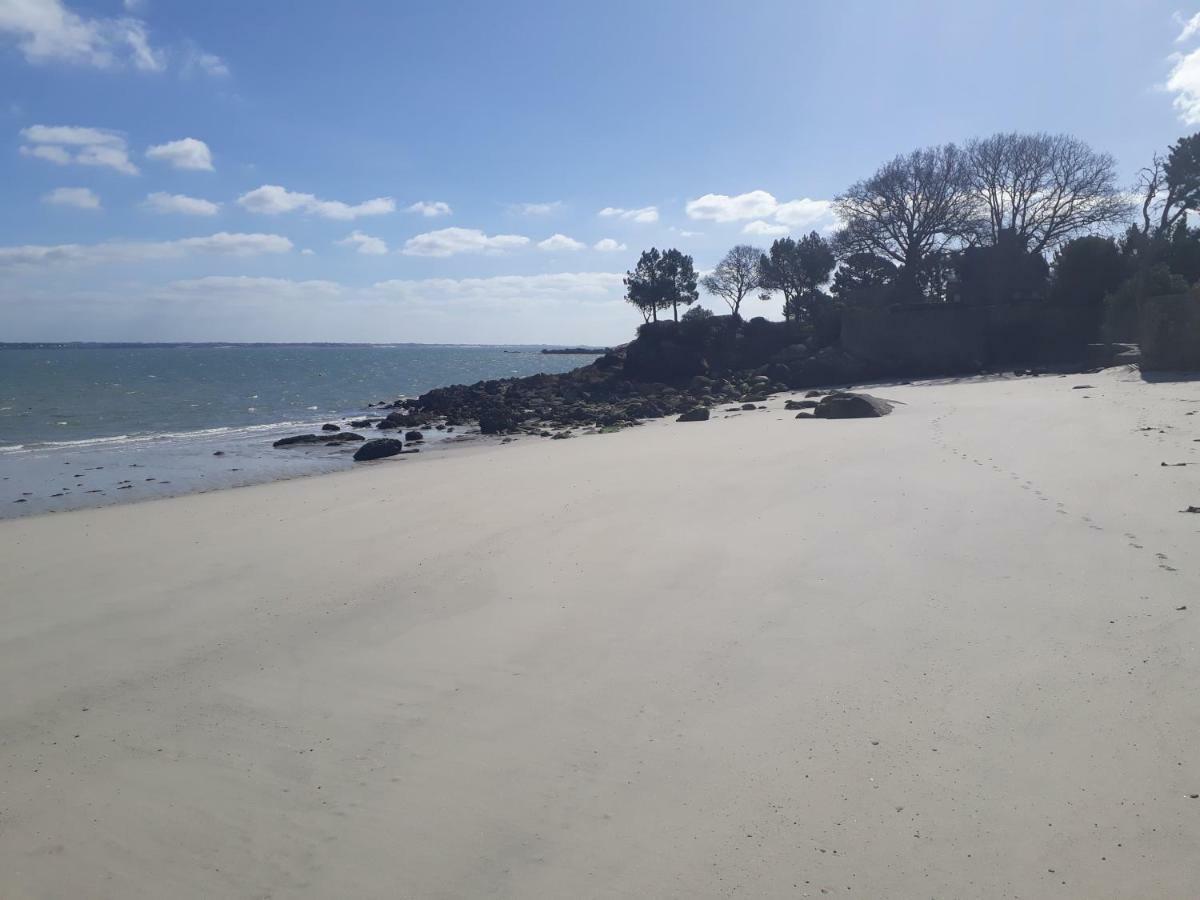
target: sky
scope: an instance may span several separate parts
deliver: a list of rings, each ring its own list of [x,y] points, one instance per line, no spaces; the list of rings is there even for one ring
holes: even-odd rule
[[[607,344],[628,340],[641,316],[623,300],[621,278],[644,248],[676,246],[710,269],[731,245],[833,229],[832,198],[900,152],[1002,131],[1069,132],[1115,157],[1123,183],[1180,136],[1200,130],[1200,9],[1148,0],[1014,0],[1005,3],[610,0],[596,2],[317,2],[313,0],[0,0],[0,341],[328,341]],[[752,299],[746,312],[778,317],[779,302]]]

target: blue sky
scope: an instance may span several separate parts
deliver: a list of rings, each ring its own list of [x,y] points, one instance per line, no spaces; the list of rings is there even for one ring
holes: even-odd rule
[[[0,0],[0,340],[329,340],[610,343],[626,339],[640,319],[621,299],[620,276],[647,246],[679,246],[707,268],[734,242],[769,244],[774,235],[832,227],[828,201],[899,151],[1006,130],[1071,132],[1116,157],[1123,180],[1179,136],[1200,128],[1200,28],[1186,27],[1196,10],[1150,0],[1034,3],[744,2],[456,3],[109,0]],[[755,299],[750,312],[777,312]]]

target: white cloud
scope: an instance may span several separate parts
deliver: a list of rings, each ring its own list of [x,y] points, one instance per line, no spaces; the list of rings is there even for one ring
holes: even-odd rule
[[[21,135],[31,143],[77,146],[102,145],[125,146],[125,139],[118,133],[111,130],[89,127],[32,125],[22,130]]]
[[[805,198],[779,204],[774,213],[774,218],[779,222],[797,228],[807,228],[818,223],[832,215],[833,205],[831,201]]]
[[[88,188],[74,188],[60,187],[43,196],[43,202],[56,205],[69,206],[81,209],[96,210],[101,208],[100,198]]]
[[[315,251],[310,248],[306,248],[300,251],[301,255],[311,256],[315,255]]]
[[[529,244],[529,238],[518,235],[488,235],[479,229],[447,228],[418,235],[408,240],[401,253],[412,256],[447,257],[462,253],[481,253],[494,254]]]
[[[394,199],[388,197],[376,198],[354,205],[338,201],[321,200],[311,194],[292,192],[278,185],[264,185],[239,197],[237,202],[244,208],[252,212],[274,215],[296,211],[302,211],[337,220],[352,220],[359,217],[392,213],[395,209]]]
[[[576,251],[584,249],[586,245],[583,243],[560,233],[556,233],[550,237],[538,243],[537,246],[541,250],[550,252],[561,251]]]
[[[85,165],[107,167],[126,174],[138,174],[138,168],[129,160],[126,142],[123,136],[114,131],[89,127],[33,125],[21,131],[21,136],[30,143],[19,148],[22,155],[41,159],[63,165],[74,163]]]
[[[511,208],[522,215],[537,216],[549,215],[562,209],[564,205],[562,201],[551,201],[553,202],[525,203],[514,204]]]
[[[51,145],[24,146],[24,145],[19,148],[22,155],[34,158],[38,158],[61,165],[68,165],[72,160],[71,155],[62,147]]]
[[[689,218],[724,223],[751,220],[743,229],[743,233],[764,236],[780,236],[794,229],[816,228],[828,231],[834,223],[832,201],[803,198],[781,203],[768,191],[756,190],[738,195],[708,194],[688,202],[685,209]],[[775,223],[766,221],[773,218]]]
[[[445,278],[410,280],[395,279],[374,284],[369,291],[376,296],[434,305],[441,307],[453,304],[483,304],[491,306],[519,303],[534,303],[553,299],[580,302],[615,299],[614,292],[623,289],[621,273],[555,273],[553,274],[497,276],[482,278],[451,279]]]
[[[187,215],[212,216],[219,212],[220,204],[208,200],[177,194],[171,194],[163,192],[155,192],[148,195],[143,204],[144,208],[157,213],[175,213]]]
[[[766,237],[775,237],[787,235],[790,229],[787,225],[777,224],[773,224],[763,220],[756,220],[746,224],[741,231],[745,234]]]
[[[220,232],[208,236],[155,242],[115,241],[93,244],[31,245],[0,247],[0,270],[20,268],[91,264],[132,263],[183,258],[197,254],[208,254],[242,257],[289,252],[293,246],[290,240],[279,235],[255,233],[246,234]]]
[[[1195,14],[1189,19],[1183,20],[1179,13],[1175,13],[1176,22],[1181,25],[1181,30],[1175,41],[1181,43],[1188,40],[1200,32],[1200,13]]]
[[[610,238],[605,238],[596,242],[593,247],[594,250],[602,252],[614,252],[628,250],[626,245]]]
[[[338,283],[326,280],[306,280],[300,281],[282,278],[243,276],[208,276],[199,278],[172,281],[158,295],[178,299],[199,299],[220,298],[241,302],[253,302],[264,298],[271,299],[296,300],[320,298],[335,298],[346,293],[348,289]]]
[[[162,71],[165,67],[165,53],[151,46],[145,23],[139,19],[126,16],[115,18],[82,16],[70,10],[59,0],[3,0],[0,4],[0,34],[15,38],[18,48],[28,62],[36,64],[60,62],[106,69],[128,66],[144,71]]]
[[[426,217],[435,217],[451,215],[452,211],[451,207],[447,203],[440,201],[418,201],[407,207],[405,211],[419,214]]]
[[[1167,90],[1175,94],[1173,102],[1181,122],[1186,125],[1192,126],[1200,124],[1200,49],[1196,49],[1186,54],[1174,54],[1169,58],[1173,65],[1165,86]]]
[[[615,218],[644,224],[657,222],[660,215],[656,206],[648,206],[642,208],[630,209],[611,207],[606,207],[599,211],[598,215],[602,217]]]
[[[766,191],[756,190],[739,195],[707,194],[687,203],[684,210],[691,219],[725,222],[768,217],[779,207],[776,198]]]
[[[360,231],[356,230],[345,238],[335,242],[339,245],[356,247],[358,253],[365,255],[385,255],[388,251],[387,245],[384,240],[366,234]]]
[[[150,147],[146,152],[146,157],[152,160],[167,162],[175,169],[213,171],[211,151],[204,141],[188,137],[182,139]]]

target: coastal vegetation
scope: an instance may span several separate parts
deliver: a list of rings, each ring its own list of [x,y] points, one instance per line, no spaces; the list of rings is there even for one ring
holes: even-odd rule
[[[1200,209],[1200,134],[1183,137],[1139,172],[1133,190],[1122,188],[1113,158],[1070,135],[999,133],[960,145],[946,144],[902,153],[841,193],[833,202],[840,224],[833,232],[779,238],[766,250],[742,243],[734,247],[698,283],[707,293],[723,301],[738,320],[749,297],[780,298],[783,317],[837,336],[841,314],[848,309],[879,309],[918,304],[960,304],[977,307],[1032,303],[1079,313],[1075,324],[1081,340],[1137,340],[1137,301],[1148,296],[1185,293],[1200,281],[1200,228],[1190,227],[1187,212]],[[690,292],[681,293],[666,274],[669,260],[692,262],[678,250],[651,249],[626,277],[627,299],[641,311],[646,322],[657,321],[656,311],[694,300]]]

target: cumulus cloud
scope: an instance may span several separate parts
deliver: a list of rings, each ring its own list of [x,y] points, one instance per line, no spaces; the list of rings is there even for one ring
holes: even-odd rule
[[[240,196],[237,201],[242,207],[252,212],[274,215],[297,211],[305,212],[336,220],[352,220],[360,217],[386,214],[395,211],[395,201],[390,197],[375,198],[353,205],[338,201],[321,200],[311,194],[293,192],[277,185],[264,185]]]
[[[101,208],[100,198],[88,188],[76,188],[60,187],[43,196],[43,202],[55,205],[68,206],[81,209],[96,210]]]
[[[22,155],[64,165],[72,163],[111,168],[125,174],[138,174],[138,169],[129,159],[125,137],[114,131],[90,127],[33,125],[24,129],[19,133],[27,143],[19,147]]]
[[[657,222],[659,218],[659,211],[655,205],[634,209],[611,207],[606,207],[599,211],[598,216],[609,218],[616,218],[643,224]]]
[[[803,198],[781,203],[770,193],[760,189],[737,195],[707,194],[687,203],[685,209],[689,218],[724,223],[751,220],[743,229],[744,233],[765,236],[780,236],[794,229],[816,228],[827,231],[833,224],[833,205],[831,201]]]
[[[144,208],[157,213],[168,213],[189,215],[210,216],[217,214],[221,204],[204,199],[192,197],[186,195],[155,192],[148,195],[143,204]]]
[[[405,211],[419,214],[426,217],[434,217],[447,216],[452,214],[452,210],[448,203],[440,201],[418,201],[407,207]]]
[[[435,257],[442,258],[464,253],[478,253],[495,254],[527,245],[530,241],[526,236],[501,234],[497,235],[488,235],[480,230],[455,227],[424,233],[409,239],[402,250],[404,255]]]
[[[0,270],[39,267],[51,267],[88,264],[133,263],[174,259],[207,254],[242,257],[289,252],[293,245],[287,238],[275,234],[219,232],[208,236],[156,242],[113,241],[96,244],[29,245],[0,247]]]
[[[556,233],[550,237],[539,242],[536,246],[541,250],[550,252],[561,251],[576,251],[584,249],[586,245],[583,243],[560,233]]]
[[[564,205],[562,201],[522,203],[512,205],[511,209],[519,214],[531,216],[540,216],[549,215],[562,209]]]
[[[335,242],[337,245],[354,247],[358,253],[365,255],[384,255],[389,251],[386,242],[382,239],[368,235],[360,231],[356,230],[345,238]]]
[[[627,245],[610,238],[605,238],[596,242],[593,246],[594,250],[602,252],[614,252],[627,250]]]
[[[763,220],[756,220],[746,224],[742,230],[744,234],[765,237],[777,237],[787,235],[790,229],[787,225],[777,224],[773,224]]]
[[[211,151],[204,141],[188,137],[182,139],[150,147],[146,152],[146,157],[152,160],[165,162],[177,169],[190,170],[213,171]]]
[[[778,205],[775,197],[766,191],[757,190],[734,196],[710,193],[688,202],[685,208],[687,214],[691,219],[727,222],[767,217],[773,213]]]
[[[165,67],[165,53],[151,45],[145,23],[134,17],[88,17],[75,13],[58,0],[4,0],[0,5],[0,34],[15,39],[18,48],[28,62],[38,64],[58,62],[101,68],[129,66],[142,71],[162,71]]]

